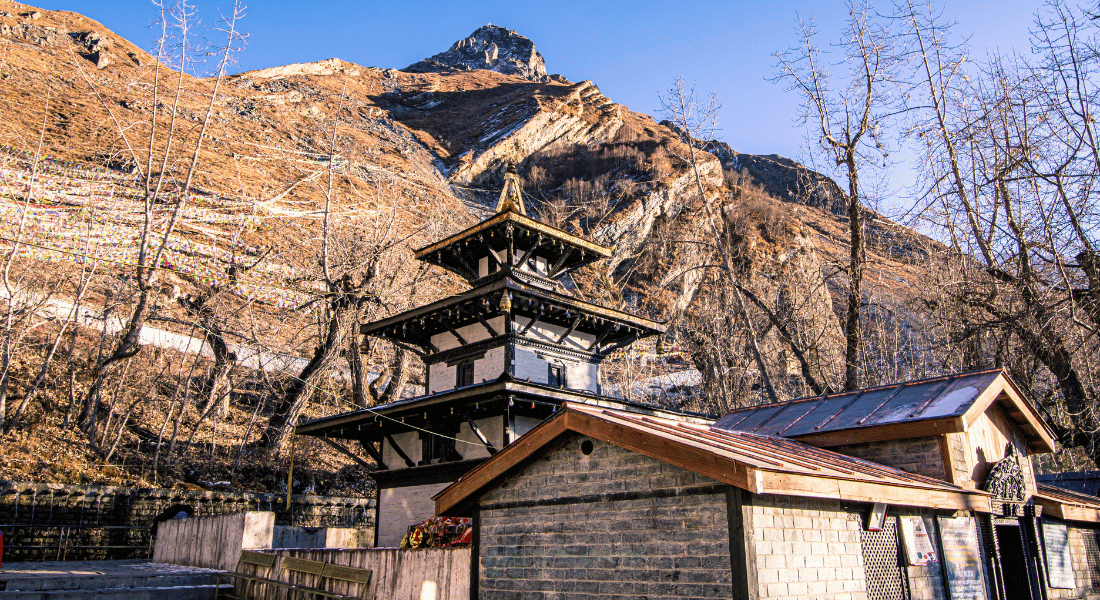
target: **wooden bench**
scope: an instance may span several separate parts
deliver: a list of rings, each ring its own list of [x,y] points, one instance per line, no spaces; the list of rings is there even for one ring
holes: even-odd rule
[[[253,597],[252,588],[256,585],[272,585],[290,590],[289,597],[295,599],[301,594],[311,598],[355,599],[361,597],[370,581],[372,574],[371,570],[337,565],[292,557],[287,557],[283,559],[279,572],[280,580],[284,571],[289,575],[296,573],[314,575],[317,579],[316,588],[240,572],[243,566],[248,565],[270,569],[275,565],[276,555],[244,550],[238,564],[236,572],[219,573],[219,584],[221,577],[244,582],[244,598]],[[340,594],[319,589],[325,580],[331,580],[362,584],[360,595]],[[216,587],[215,598],[216,600],[221,587]]]

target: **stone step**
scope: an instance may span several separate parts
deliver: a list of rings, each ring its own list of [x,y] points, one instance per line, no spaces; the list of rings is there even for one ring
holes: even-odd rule
[[[213,584],[203,585],[164,587],[148,587],[105,589],[80,589],[37,591],[10,591],[0,592],[0,597],[5,599],[34,600],[64,600],[68,599],[79,600],[214,600],[216,588]],[[219,598],[232,591],[232,585],[223,584],[221,587],[222,593]]]

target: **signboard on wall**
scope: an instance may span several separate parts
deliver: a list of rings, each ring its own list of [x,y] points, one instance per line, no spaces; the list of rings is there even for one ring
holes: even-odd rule
[[[938,562],[937,556],[923,518],[919,516],[899,516],[903,541],[906,551],[908,563],[914,566]]]
[[[1067,526],[1063,523],[1042,519],[1042,535],[1044,547],[1044,553],[1048,576],[1049,588],[1074,589],[1075,585]]]
[[[987,589],[985,584],[984,569],[981,554],[977,520],[972,517],[960,517],[956,518],[938,517],[937,521],[939,529],[945,575],[951,600],[987,600]]]

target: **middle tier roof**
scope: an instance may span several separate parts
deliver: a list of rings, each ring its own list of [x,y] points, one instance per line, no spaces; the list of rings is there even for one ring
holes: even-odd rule
[[[463,326],[480,322],[490,329],[486,319],[507,313],[529,319],[537,315],[540,322],[561,325],[572,331],[592,334],[596,338],[589,351],[599,352],[646,337],[663,333],[667,326],[658,322],[587,302],[522,282],[503,271],[484,279],[483,284],[468,291],[377,321],[362,325],[361,333],[419,347],[427,354],[438,351],[430,344],[433,335],[454,331]],[[501,299],[508,295],[511,308],[507,311],[501,309]],[[491,338],[506,335],[507,331],[490,331]]]

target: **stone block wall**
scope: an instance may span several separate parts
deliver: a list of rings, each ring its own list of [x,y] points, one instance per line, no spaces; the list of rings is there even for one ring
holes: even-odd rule
[[[731,569],[725,486],[685,470],[618,447],[575,435],[479,498],[478,521],[478,597],[482,600],[523,598],[567,600],[577,598],[728,598],[732,596]]]
[[[154,518],[172,504],[187,504],[194,508],[196,516],[208,516],[255,510],[275,511],[277,524],[319,527],[364,527],[373,530],[375,499],[293,495],[290,511],[285,509],[285,495],[123,487],[0,482],[0,530],[5,532],[3,561],[66,560],[88,560],[148,558],[151,552],[151,525]]]
[[[842,508],[839,501],[765,495],[754,497],[752,509],[759,595],[760,599],[833,600],[866,600],[867,596],[860,533],[862,525],[860,514]]]
[[[943,456],[938,437],[934,436],[853,444],[829,448],[833,451],[850,456],[861,458],[907,471],[946,481]]]

